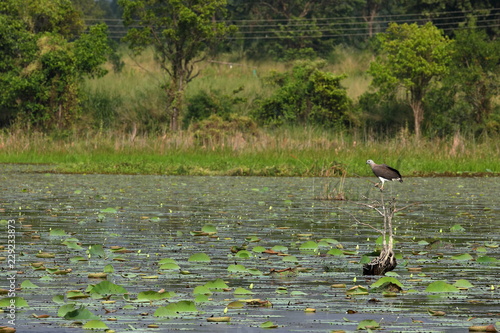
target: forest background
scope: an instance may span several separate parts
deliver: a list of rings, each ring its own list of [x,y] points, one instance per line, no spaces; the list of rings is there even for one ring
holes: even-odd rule
[[[500,41],[500,9],[495,1],[332,1],[298,0],[294,1],[150,0],[8,0],[0,3],[0,127],[0,161],[14,163],[55,163],[59,171],[127,173],[319,176],[340,175],[367,175],[369,170],[364,163],[368,158],[402,169],[408,175],[494,175],[500,172],[500,79]]]

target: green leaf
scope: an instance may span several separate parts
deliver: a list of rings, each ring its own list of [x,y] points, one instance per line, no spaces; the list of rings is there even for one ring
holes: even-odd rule
[[[97,320],[101,319],[99,317],[95,315],[83,306],[78,307],[80,308],[75,308],[75,304],[67,304],[69,305],[64,305],[59,308],[58,315],[68,320]]]
[[[169,263],[173,263],[175,264],[177,263],[176,260],[169,258],[163,258],[165,259],[161,259],[158,263],[160,265]]]
[[[202,231],[210,234],[216,234],[217,232],[217,231],[216,227],[210,224],[207,224],[202,227]]]
[[[481,256],[476,259],[476,262],[481,263],[493,263],[498,262],[498,259],[497,259],[493,257],[485,256]]]
[[[91,256],[101,257],[105,257],[105,253],[102,245],[100,244],[96,244],[94,245],[90,245],[88,251]]]
[[[166,292],[159,292],[153,291],[149,290],[151,291],[146,291],[140,292],[137,296],[137,300],[140,301],[150,301],[166,299],[175,296],[175,292],[170,292],[164,291]]]
[[[316,250],[318,248],[318,244],[314,241],[306,241],[306,242],[300,245],[299,249],[302,250]]]
[[[241,287],[239,287],[235,289],[234,294],[237,295],[251,295],[255,294],[255,293],[251,291]]]
[[[102,281],[91,288],[90,293],[98,294],[103,296],[117,294],[125,294],[129,292],[125,289],[125,288],[121,286],[105,280],[106,281]]]
[[[458,260],[472,260],[473,258],[470,254],[466,253],[464,254],[453,256],[452,255],[451,259]]]
[[[403,288],[403,284],[397,279],[393,277],[390,277],[386,276],[381,278],[380,278],[370,286],[370,288],[375,289],[383,287],[388,284],[391,283],[396,285],[401,288]]]
[[[180,266],[178,264],[174,263],[163,263],[159,268],[159,269],[164,270],[176,270],[180,269]]]
[[[104,273],[113,273],[115,271],[113,266],[110,264],[109,264],[105,266],[103,270]]]
[[[462,279],[458,279],[453,285],[458,288],[461,289],[468,289],[473,287],[473,286],[468,280]]]
[[[177,316],[181,313],[187,313],[198,312],[198,308],[197,310],[195,303],[192,301],[180,301],[175,303],[171,303],[166,306],[158,308],[155,312],[153,316],[160,317]]]
[[[212,293],[212,291],[205,285],[201,286],[198,286],[194,288],[193,293],[195,295],[211,295]]]
[[[463,228],[460,224],[457,224],[453,225],[450,229],[451,232],[465,232],[465,228]]]
[[[252,253],[246,250],[242,250],[238,251],[235,255],[236,257],[244,259],[253,257]]]
[[[436,281],[429,284],[425,291],[428,292],[435,293],[456,292],[460,292],[460,290],[456,287],[444,281]]]
[[[260,326],[261,328],[266,329],[270,329],[277,328],[278,326],[272,322],[271,321],[267,321],[263,323]]]
[[[357,329],[360,330],[372,330],[379,329],[380,327],[379,323],[374,320],[362,320],[358,325]]]
[[[342,250],[335,248],[330,249],[327,253],[329,255],[338,256],[342,256],[340,257],[344,256],[344,252]]]
[[[288,262],[297,263],[298,261],[297,257],[292,255],[286,255],[288,256],[284,256],[282,257],[283,262]]]
[[[55,229],[51,229],[49,233],[49,236],[54,237],[62,237],[67,236],[67,234],[63,229],[57,228],[53,228]]]
[[[211,261],[209,256],[207,254],[203,253],[195,253],[190,256],[188,260],[190,262],[209,262]]]
[[[272,247],[271,250],[278,252],[286,252],[288,251],[288,247],[280,245],[276,245]]]
[[[76,250],[81,250],[82,248],[78,243],[77,244],[78,240],[74,241],[69,239],[66,239],[66,240],[62,242],[62,244],[67,246],[68,248]]]
[[[231,273],[246,273],[247,271],[246,267],[242,265],[238,264],[233,264],[229,266],[228,265],[227,271]]]
[[[34,284],[29,280],[26,280],[21,283],[21,288],[24,289],[31,289],[38,288],[40,287]]]
[[[108,329],[108,327],[103,321],[99,320],[91,320],[89,321],[83,325],[83,329],[92,330],[104,330]]]
[[[64,299],[64,295],[55,295],[52,299],[53,302],[57,304],[63,304],[65,303]]]
[[[266,249],[266,248],[262,246],[257,246],[253,248],[252,251],[257,253],[261,253],[267,250]]]
[[[209,281],[204,285],[211,290],[216,289],[226,289],[230,287],[221,279],[219,277],[218,279],[211,281]]]
[[[9,297],[0,299],[0,308],[8,307],[14,304],[16,308],[26,307],[30,307],[29,306],[27,302],[23,297],[16,296],[14,297]]]

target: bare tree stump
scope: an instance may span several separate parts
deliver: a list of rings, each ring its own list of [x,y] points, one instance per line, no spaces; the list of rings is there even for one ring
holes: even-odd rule
[[[374,259],[369,263],[363,265],[363,275],[383,275],[387,272],[391,271],[396,268],[397,262],[392,249],[388,250],[384,249],[377,258]]]

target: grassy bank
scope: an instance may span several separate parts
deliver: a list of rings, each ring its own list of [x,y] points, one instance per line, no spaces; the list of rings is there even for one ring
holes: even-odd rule
[[[379,141],[334,134],[316,129],[283,129],[278,131],[261,131],[253,135],[238,133],[209,142],[198,142],[191,132],[182,132],[168,136],[137,136],[133,138],[123,134],[96,132],[57,140],[41,133],[27,134],[22,132],[4,133],[0,135],[0,163],[22,163],[47,164],[47,171],[78,173],[153,174],[178,175],[249,175],[272,176],[337,176],[346,168],[349,176],[371,176],[371,169],[364,163],[368,158],[380,163],[387,163],[399,169],[404,176],[435,175],[500,175],[500,141],[496,138],[484,138],[479,141],[468,140],[459,136],[446,140],[440,139],[416,141],[404,132],[396,138]]]

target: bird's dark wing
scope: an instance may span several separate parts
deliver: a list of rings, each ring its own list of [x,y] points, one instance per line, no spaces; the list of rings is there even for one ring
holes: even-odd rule
[[[390,170],[396,173],[401,180],[402,178],[402,177],[398,170],[395,169],[389,166],[384,164],[384,166],[388,168]]]

